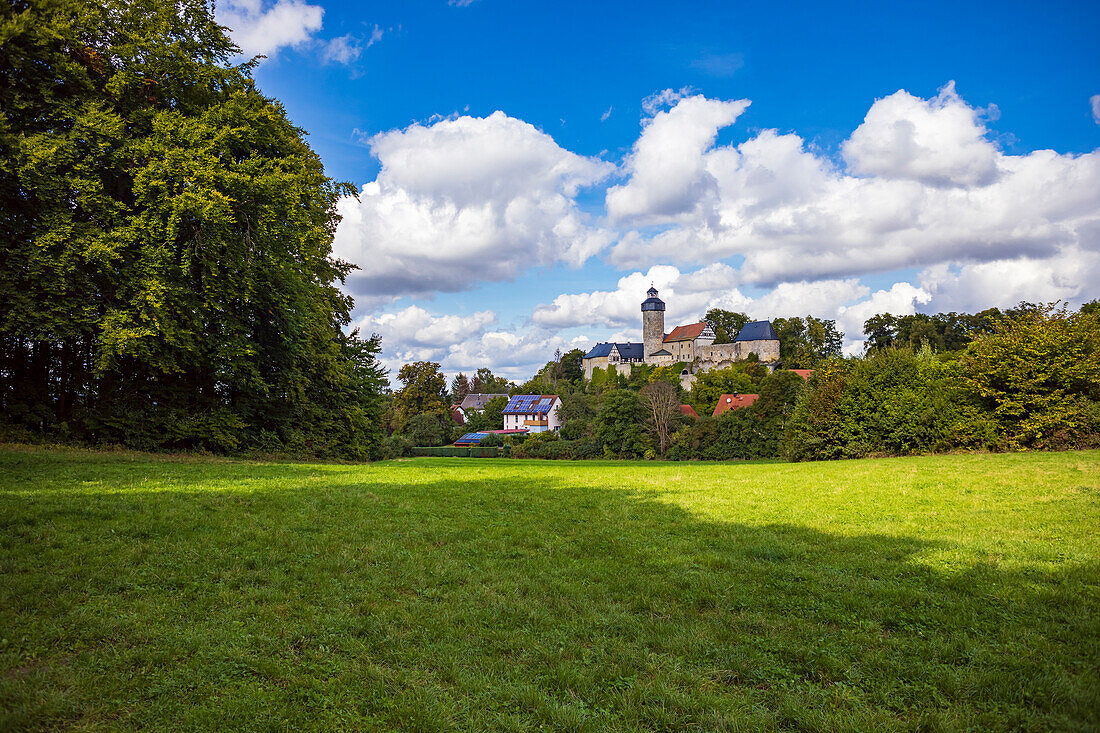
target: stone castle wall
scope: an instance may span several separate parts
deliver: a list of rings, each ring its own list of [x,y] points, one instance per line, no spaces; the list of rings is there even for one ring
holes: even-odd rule
[[[701,371],[730,366],[737,362],[746,360],[750,353],[755,353],[760,361],[766,363],[774,362],[779,360],[779,342],[772,340],[755,340],[705,346],[699,349],[696,371]]]

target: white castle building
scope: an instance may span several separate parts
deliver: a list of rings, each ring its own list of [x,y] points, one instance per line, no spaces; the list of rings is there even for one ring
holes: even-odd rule
[[[779,340],[769,320],[746,323],[731,343],[714,344],[715,334],[709,323],[703,322],[677,326],[667,334],[664,329],[665,304],[658,296],[658,291],[651,286],[641,306],[643,334],[643,343],[600,343],[593,347],[583,358],[584,377],[591,380],[593,369],[615,366],[616,372],[628,376],[634,364],[670,365],[682,362],[681,381],[687,389],[694,380],[694,374],[711,369],[722,368],[747,359],[751,353],[771,369],[779,359]]]

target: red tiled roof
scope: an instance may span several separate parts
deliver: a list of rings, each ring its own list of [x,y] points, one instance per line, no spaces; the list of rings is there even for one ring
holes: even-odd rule
[[[696,418],[698,418],[698,414],[690,405],[684,404],[680,406],[681,414]]]
[[[703,322],[693,324],[678,326],[669,334],[664,338],[664,342],[668,342],[689,340],[693,340],[697,338],[701,335],[707,324]]]
[[[787,370],[800,375],[804,380],[808,380],[812,375],[814,370],[810,369],[791,369]]]
[[[723,394],[720,398],[711,416],[716,417],[729,410],[733,410],[752,405],[759,397],[759,394]]]

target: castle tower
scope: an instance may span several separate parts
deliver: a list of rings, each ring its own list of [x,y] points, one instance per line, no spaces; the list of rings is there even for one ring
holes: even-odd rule
[[[643,329],[644,361],[648,362],[652,353],[663,349],[664,334],[664,319],[665,303],[657,297],[659,292],[652,286],[647,292],[648,297],[641,305]]]

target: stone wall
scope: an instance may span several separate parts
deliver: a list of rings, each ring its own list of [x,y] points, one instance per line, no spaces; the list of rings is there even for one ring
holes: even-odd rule
[[[757,340],[755,341],[744,341],[706,346],[699,349],[699,358],[695,365],[697,371],[727,367],[747,359],[750,353],[756,354],[760,362],[769,363],[779,361],[779,342],[775,340]]]
[[[610,363],[608,357],[597,357],[582,360],[584,379],[591,380],[594,368],[600,368],[606,370],[609,365],[616,367],[616,373],[629,377],[631,373],[634,362],[622,362]]]

